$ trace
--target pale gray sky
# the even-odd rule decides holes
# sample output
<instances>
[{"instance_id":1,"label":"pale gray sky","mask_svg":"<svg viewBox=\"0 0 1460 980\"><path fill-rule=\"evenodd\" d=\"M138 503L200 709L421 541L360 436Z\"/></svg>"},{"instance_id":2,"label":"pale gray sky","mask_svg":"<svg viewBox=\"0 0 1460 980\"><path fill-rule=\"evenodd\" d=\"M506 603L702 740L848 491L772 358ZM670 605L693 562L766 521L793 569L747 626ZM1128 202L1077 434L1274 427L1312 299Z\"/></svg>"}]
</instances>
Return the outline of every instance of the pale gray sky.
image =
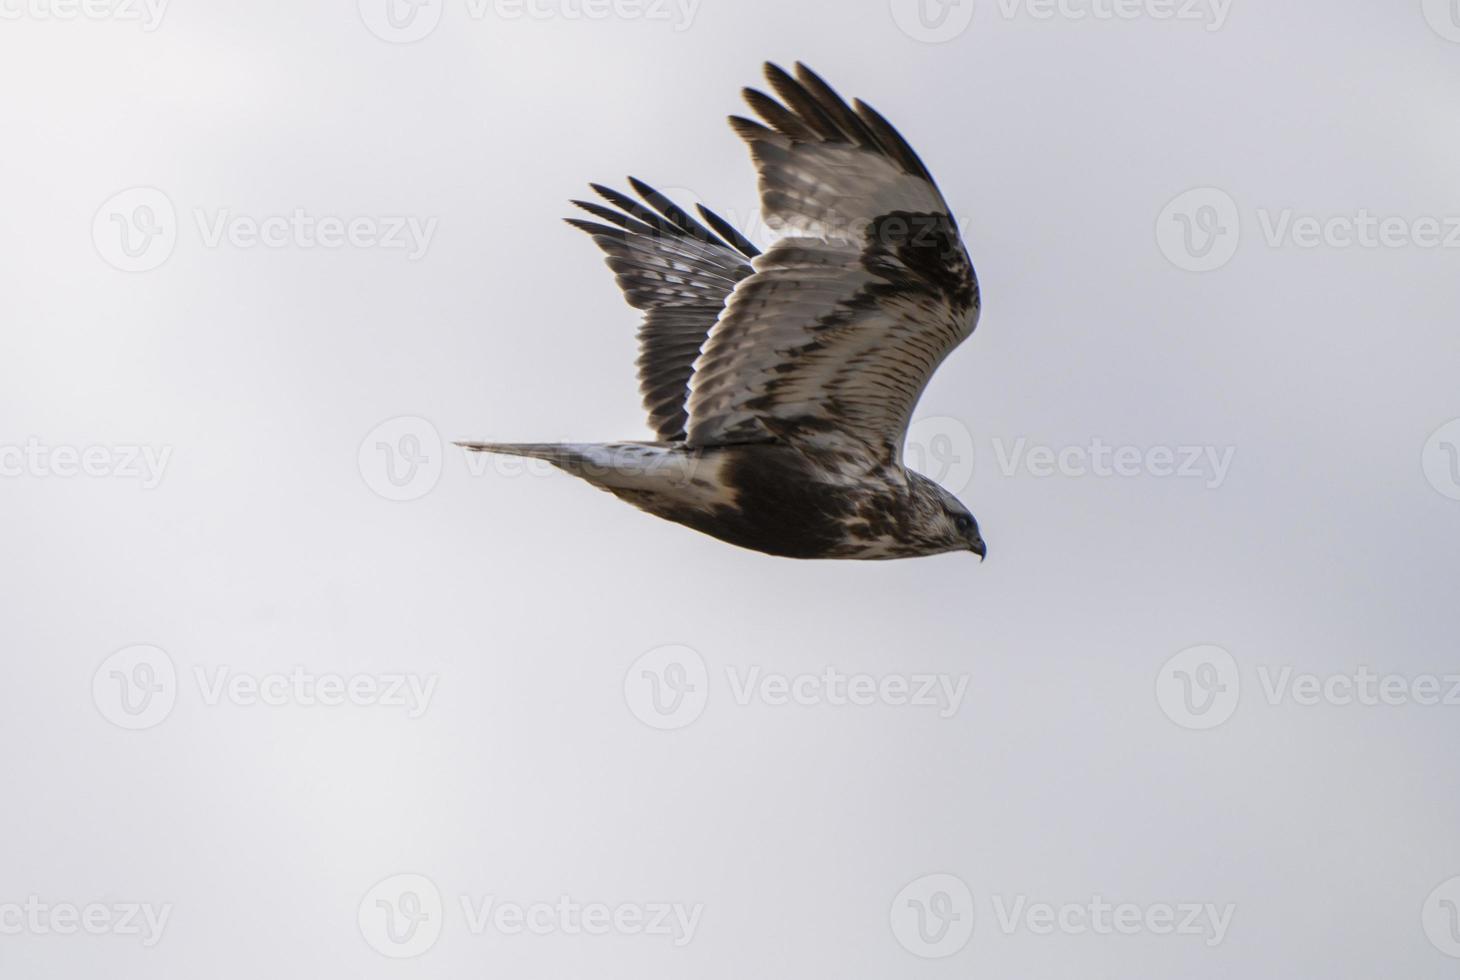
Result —
<instances>
[{"instance_id":1,"label":"pale gray sky","mask_svg":"<svg viewBox=\"0 0 1460 980\"><path fill-rule=\"evenodd\" d=\"M0 179L9 192L0 248L0 507L12 517L0 573L8 613L0 701L0 973L7 977L788 977L1450 978L1460 954L1460 696L1456 559L1460 528L1460 275L1460 12L1440 2L1129 0L823 0L338 0L332 3L0 0ZM639 175L759 232L749 158L723 121L765 59L800 60L889 116L923 155L963 224L986 303L979 331L940 370L921 407L909 456L960 494L979 519L991 552L887 564L802 564L746 553L646 516L567 477L457 455L449 441L644 438L632 367L635 323L592 244L558 220L588 183Z\"/></svg>"}]
</instances>

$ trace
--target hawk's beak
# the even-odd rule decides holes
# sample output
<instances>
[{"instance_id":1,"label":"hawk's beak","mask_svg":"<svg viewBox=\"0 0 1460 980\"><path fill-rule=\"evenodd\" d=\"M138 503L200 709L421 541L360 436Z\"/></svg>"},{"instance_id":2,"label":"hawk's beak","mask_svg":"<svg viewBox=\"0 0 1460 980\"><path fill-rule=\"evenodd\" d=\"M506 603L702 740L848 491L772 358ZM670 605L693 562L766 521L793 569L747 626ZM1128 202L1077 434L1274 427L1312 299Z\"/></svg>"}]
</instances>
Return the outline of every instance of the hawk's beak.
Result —
<instances>
[{"instance_id":1,"label":"hawk's beak","mask_svg":"<svg viewBox=\"0 0 1460 980\"><path fill-rule=\"evenodd\" d=\"M981 564L986 557L987 551L985 543L981 538L970 545L970 550L979 556Z\"/></svg>"}]
</instances>

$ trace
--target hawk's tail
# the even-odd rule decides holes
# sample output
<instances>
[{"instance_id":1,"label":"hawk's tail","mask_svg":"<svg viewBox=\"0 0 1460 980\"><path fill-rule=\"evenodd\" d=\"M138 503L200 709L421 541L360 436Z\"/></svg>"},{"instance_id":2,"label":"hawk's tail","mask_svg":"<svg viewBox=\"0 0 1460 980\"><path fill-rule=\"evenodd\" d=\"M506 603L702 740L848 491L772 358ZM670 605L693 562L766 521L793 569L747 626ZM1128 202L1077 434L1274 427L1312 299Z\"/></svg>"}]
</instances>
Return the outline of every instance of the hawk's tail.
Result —
<instances>
[{"instance_id":1,"label":"hawk's tail","mask_svg":"<svg viewBox=\"0 0 1460 980\"><path fill-rule=\"evenodd\" d=\"M583 458L585 451L591 450L593 446L578 444L457 442L456 445L473 452L480 452L544 460L559 465Z\"/></svg>"},{"instance_id":2,"label":"hawk's tail","mask_svg":"<svg viewBox=\"0 0 1460 980\"><path fill-rule=\"evenodd\" d=\"M638 442L557 444L547 443L508 444L504 443L461 442L456 444L470 451L492 453L543 460L571 474L610 490L658 490L681 485L692 479L701 463L696 453L671 444Z\"/></svg>"}]
</instances>

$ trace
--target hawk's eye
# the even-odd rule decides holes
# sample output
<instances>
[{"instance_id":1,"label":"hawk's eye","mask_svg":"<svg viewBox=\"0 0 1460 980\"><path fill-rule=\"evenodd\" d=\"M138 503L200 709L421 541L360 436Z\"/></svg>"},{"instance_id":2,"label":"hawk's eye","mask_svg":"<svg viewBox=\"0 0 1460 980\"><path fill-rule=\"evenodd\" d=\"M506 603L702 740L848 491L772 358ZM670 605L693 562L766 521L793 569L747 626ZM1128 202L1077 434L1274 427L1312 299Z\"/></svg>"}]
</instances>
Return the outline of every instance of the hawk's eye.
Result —
<instances>
[{"instance_id":1,"label":"hawk's eye","mask_svg":"<svg viewBox=\"0 0 1460 980\"><path fill-rule=\"evenodd\" d=\"M954 522L956 527L961 533L966 533L972 529L973 525L972 519L965 515L955 515Z\"/></svg>"}]
</instances>

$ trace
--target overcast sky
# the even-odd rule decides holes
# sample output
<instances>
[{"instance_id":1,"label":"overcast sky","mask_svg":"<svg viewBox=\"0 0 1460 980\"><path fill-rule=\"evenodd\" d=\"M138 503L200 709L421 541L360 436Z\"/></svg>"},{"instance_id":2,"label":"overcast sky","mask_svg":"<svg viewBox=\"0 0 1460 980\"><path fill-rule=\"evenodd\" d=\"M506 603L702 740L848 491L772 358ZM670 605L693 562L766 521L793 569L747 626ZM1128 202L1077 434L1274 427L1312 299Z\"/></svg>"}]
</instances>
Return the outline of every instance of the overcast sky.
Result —
<instances>
[{"instance_id":1,"label":"overcast sky","mask_svg":"<svg viewBox=\"0 0 1460 980\"><path fill-rule=\"evenodd\" d=\"M1460 535L1460 274L1460 11L1439 2L1334 0L690 0L156 1L0 0L0 173L7 199L0 239L0 506L10 517L1 563L6 679L0 687L0 973L7 977L716 978L761 977L1452 978L1460 951L1460 616L1455 603ZM592 243L558 220L589 182L640 176L764 239L748 155L724 122L766 59L804 61L893 120L927 161L960 221L983 286L983 321L929 386L907 454L978 515L990 559L961 554L897 563L798 563L751 554L652 518L561 474L458 454L450 441L647 438L633 371L635 322Z\"/></svg>"}]
</instances>

